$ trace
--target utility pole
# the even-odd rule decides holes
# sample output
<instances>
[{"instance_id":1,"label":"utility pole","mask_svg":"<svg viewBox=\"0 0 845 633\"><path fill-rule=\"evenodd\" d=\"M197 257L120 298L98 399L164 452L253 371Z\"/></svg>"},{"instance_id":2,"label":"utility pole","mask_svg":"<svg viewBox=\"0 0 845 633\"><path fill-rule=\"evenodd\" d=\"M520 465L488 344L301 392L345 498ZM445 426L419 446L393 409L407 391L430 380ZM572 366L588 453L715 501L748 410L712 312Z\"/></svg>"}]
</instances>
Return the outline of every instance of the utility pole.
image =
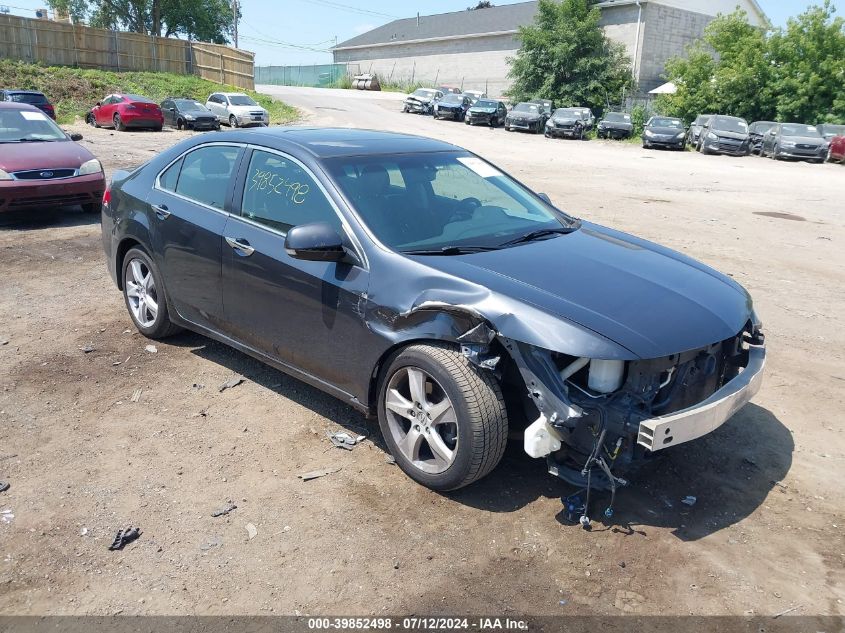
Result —
<instances>
[{"instance_id":1,"label":"utility pole","mask_svg":"<svg viewBox=\"0 0 845 633\"><path fill-rule=\"evenodd\" d=\"M232 0L232 4L234 25L233 36L234 34L234 47L238 49L238 0Z\"/></svg>"}]
</instances>

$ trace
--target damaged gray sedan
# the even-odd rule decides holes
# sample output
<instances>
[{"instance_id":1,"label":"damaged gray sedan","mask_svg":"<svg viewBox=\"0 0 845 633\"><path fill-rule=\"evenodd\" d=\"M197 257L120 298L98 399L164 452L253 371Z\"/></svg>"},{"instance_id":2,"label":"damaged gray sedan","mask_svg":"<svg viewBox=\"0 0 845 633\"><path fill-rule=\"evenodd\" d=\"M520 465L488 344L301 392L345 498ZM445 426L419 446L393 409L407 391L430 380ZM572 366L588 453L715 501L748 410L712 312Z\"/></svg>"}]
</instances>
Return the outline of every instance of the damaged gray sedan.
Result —
<instances>
[{"instance_id":1,"label":"damaged gray sedan","mask_svg":"<svg viewBox=\"0 0 845 633\"><path fill-rule=\"evenodd\" d=\"M524 450L532 457L546 459L551 473L573 483L614 489L650 455L710 433L731 417L759 389L765 356L762 329L747 292L733 280L681 254L615 230L571 217L484 159L447 143L418 137L352 129L271 128L194 137L172 147L132 173L118 172L105 196L102 226L106 260L136 328L150 338L164 338L184 327L214 338L322 389L378 420L389 450L409 477L435 490L454 490L486 476L500 462L510 430L524 432Z\"/></svg>"}]
</instances>

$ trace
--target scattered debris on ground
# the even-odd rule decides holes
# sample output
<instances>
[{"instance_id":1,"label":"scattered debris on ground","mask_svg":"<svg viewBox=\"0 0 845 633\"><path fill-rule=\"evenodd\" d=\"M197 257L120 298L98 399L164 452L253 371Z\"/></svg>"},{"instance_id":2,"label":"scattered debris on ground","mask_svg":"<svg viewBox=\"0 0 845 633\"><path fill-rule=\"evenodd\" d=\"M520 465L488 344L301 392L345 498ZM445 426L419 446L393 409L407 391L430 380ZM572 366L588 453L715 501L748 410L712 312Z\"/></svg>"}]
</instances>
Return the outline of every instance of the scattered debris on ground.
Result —
<instances>
[{"instance_id":1,"label":"scattered debris on ground","mask_svg":"<svg viewBox=\"0 0 845 633\"><path fill-rule=\"evenodd\" d=\"M87 354L92 352L96 349L91 345L90 344L79 348L83 353Z\"/></svg>"},{"instance_id":2,"label":"scattered debris on ground","mask_svg":"<svg viewBox=\"0 0 845 633\"><path fill-rule=\"evenodd\" d=\"M5 509L0 512L0 520L5 523L11 523L15 516L11 509Z\"/></svg>"},{"instance_id":3,"label":"scattered debris on ground","mask_svg":"<svg viewBox=\"0 0 845 633\"><path fill-rule=\"evenodd\" d=\"M154 345L148 345L145 347L145 351L149 353L157 353L157 347Z\"/></svg>"},{"instance_id":4,"label":"scattered debris on ground","mask_svg":"<svg viewBox=\"0 0 845 633\"><path fill-rule=\"evenodd\" d=\"M229 501L225 506L216 510L211 513L211 516L216 518L217 517L223 516L228 514L237 508L235 504Z\"/></svg>"},{"instance_id":5,"label":"scattered debris on ground","mask_svg":"<svg viewBox=\"0 0 845 633\"><path fill-rule=\"evenodd\" d=\"M256 537L258 532L256 526L251 523L247 523L245 527L248 534L248 539L251 540Z\"/></svg>"},{"instance_id":6,"label":"scattered debris on ground","mask_svg":"<svg viewBox=\"0 0 845 633\"><path fill-rule=\"evenodd\" d=\"M389 454L385 456L385 462L390 465L396 465L396 460L394 456Z\"/></svg>"},{"instance_id":7,"label":"scattered debris on ground","mask_svg":"<svg viewBox=\"0 0 845 633\"><path fill-rule=\"evenodd\" d=\"M341 432L331 433L327 431L327 435L334 446L340 448L351 451L355 446L366 439L366 436L362 435L355 437L351 436L349 433Z\"/></svg>"},{"instance_id":8,"label":"scattered debris on ground","mask_svg":"<svg viewBox=\"0 0 845 633\"><path fill-rule=\"evenodd\" d=\"M245 381L244 377L239 375L235 375L228 380L219 387L218 390L220 392L233 388L241 384Z\"/></svg>"},{"instance_id":9,"label":"scattered debris on ground","mask_svg":"<svg viewBox=\"0 0 845 633\"><path fill-rule=\"evenodd\" d=\"M0 492L4 492L10 488L10 484L8 482L4 481L0 481Z\"/></svg>"},{"instance_id":10,"label":"scattered debris on ground","mask_svg":"<svg viewBox=\"0 0 845 633\"><path fill-rule=\"evenodd\" d=\"M307 481L323 477L341 471L341 466L336 468L330 468L310 471L302 474L298 475L298 478L302 479L303 481Z\"/></svg>"},{"instance_id":11,"label":"scattered debris on ground","mask_svg":"<svg viewBox=\"0 0 845 633\"><path fill-rule=\"evenodd\" d=\"M139 538L141 534L141 532L139 528L131 526L125 529L118 530L113 540L108 549L112 551L122 550L124 546Z\"/></svg>"},{"instance_id":12,"label":"scattered debris on ground","mask_svg":"<svg viewBox=\"0 0 845 633\"><path fill-rule=\"evenodd\" d=\"M793 607L792 607L773 615L773 619L776 619L782 616L800 609L802 608L802 605L798 605Z\"/></svg>"},{"instance_id":13,"label":"scattered debris on ground","mask_svg":"<svg viewBox=\"0 0 845 633\"><path fill-rule=\"evenodd\" d=\"M142 394L142 389L138 388L136 389L135 389L131 398L131 402L135 403L139 402L140 398Z\"/></svg>"}]
</instances>

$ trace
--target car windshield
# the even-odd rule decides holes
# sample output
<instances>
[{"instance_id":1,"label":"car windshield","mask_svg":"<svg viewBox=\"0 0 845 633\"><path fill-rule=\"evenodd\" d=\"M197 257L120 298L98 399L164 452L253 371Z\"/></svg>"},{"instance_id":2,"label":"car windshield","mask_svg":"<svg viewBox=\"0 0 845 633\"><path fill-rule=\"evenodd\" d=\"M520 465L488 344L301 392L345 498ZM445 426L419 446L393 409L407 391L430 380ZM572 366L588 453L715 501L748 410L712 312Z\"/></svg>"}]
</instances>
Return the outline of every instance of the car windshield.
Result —
<instances>
[{"instance_id":1,"label":"car windshield","mask_svg":"<svg viewBox=\"0 0 845 633\"><path fill-rule=\"evenodd\" d=\"M32 105L41 105L49 102L43 94L23 93L12 93L10 96L11 101L15 102L31 104Z\"/></svg>"},{"instance_id":2,"label":"car windshield","mask_svg":"<svg viewBox=\"0 0 845 633\"><path fill-rule=\"evenodd\" d=\"M675 128L679 129L683 129L683 124L680 119L662 118L653 118L649 123L649 127Z\"/></svg>"},{"instance_id":3,"label":"car windshield","mask_svg":"<svg viewBox=\"0 0 845 633\"><path fill-rule=\"evenodd\" d=\"M497 103L493 101L485 100L478 100L475 104L475 108L493 108L493 109L497 108Z\"/></svg>"},{"instance_id":4,"label":"car windshield","mask_svg":"<svg viewBox=\"0 0 845 633\"><path fill-rule=\"evenodd\" d=\"M569 108L558 108L554 113L554 117L580 118L581 114L580 110Z\"/></svg>"},{"instance_id":5,"label":"car windshield","mask_svg":"<svg viewBox=\"0 0 845 633\"><path fill-rule=\"evenodd\" d=\"M765 134L775 126L778 124L774 122L757 122L752 125L754 133Z\"/></svg>"},{"instance_id":6,"label":"car windshield","mask_svg":"<svg viewBox=\"0 0 845 633\"><path fill-rule=\"evenodd\" d=\"M207 108L202 104L196 101L180 99L175 101L176 106L182 111L207 111Z\"/></svg>"},{"instance_id":7,"label":"car windshield","mask_svg":"<svg viewBox=\"0 0 845 633\"><path fill-rule=\"evenodd\" d=\"M141 103L154 103L153 101L145 97L139 95L131 94L122 95L124 98L129 100L129 101Z\"/></svg>"},{"instance_id":8,"label":"car windshield","mask_svg":"<svg viewBox=\"0 0 845 633\"><path fill-rule=\"evenodd\" d=\"M825 124L823 127L823 134L827 137L837 136L841 135L845 135L845 125L837 125Z\"/></svg>"},{"instance_id":9,"label":"car windshield","mask_svg":"<svg viewBox=\"0 0 845 633\"><path fill-rule=\"evenodd\" d=\"M606 115L605 120L612 122L630 122L632 117L628 114L622 113L617 113L611 112Z\"/></svg>"},{"instance_id":10,"label":"car windshield","mask_svg":"<svg viewBox=\"0 0 845 633\"><path fill-rule=\"evenodd\" d=\"M699 115L694 121L693 125L701 126L705 125L709 122L713 115Z\"/></svg>"},{"instance_id":11,"label":"car windshield","mask_svg":"<svg viewBox=\"0 0 845 633\"><path fill-rule=\"evenodd\" d=\"M413 96L427 98L429 99L434 97L436 91L428 89L417 89L413 94Z\"/></svg>"},{"instance_id":12,"label":"car windshield","mask_svg":"<svg viewBox=\"0 0 845 633\"><path fill-rule=\"evenodd\" d=\"M1 109L0 114L0 143L59 141L69 140L66 134L46 115L40 111Z\"/></svg>"},{"instance_id":13,"label":"car windshield","mask_svg":"<svg viewBox=\"0 0 845 633\"><path fill-rule=\"evenodd\" d=\"M233 95L229 97L230 104L236 106L255 106L258 104L252 99L246 95Z\"/></svg>"},{"instance_id":14,"label":"car windshield","mask_svg":"<svg viewBox=\"0 0 845 633\"><path fill-rule=\"evenodd\" d=\"M748 126L745 120L732 117L720 117L714 117L711 128L716 130L740 133L744 134L748 132Z\"/></svg>"},{"instance_id":15,"label":"car windshield","mask_svg":"<svg viewBox=\"0 0 845 633\"><path fill-rule=\"evenodd\" d=\"M783 136L808 137L819 137L820 135L816 127L802 124L783 124L781 132Z\"/></svg>"},{"instance_id":16,"label":"car windshield","mask_svg":"<svg viewBox=\"0 0 845 633\"><path fill-rule=\"evenodd\" d=\"M513 112L539 113L539 106L535 104L525 103L521 103L514 107Z\"/></svg>"},{"instance_id":17,"label":"car windshield","mask_svg":"<svg viewBox=\"0 0 845 633\"><path fill-rule=\"evenodd\" d=\"M463 100L463 97L459 95L450 93L443 98L440 103L447 104L462 104Z\"/></svg>"},{"instance_id":18,"label":"car windshield","mask_svg":"<svg viewBox=\"0 0 845 633\"><path fill-rule=\"evenodd\" d=\"M553 209L534 194L483 160L466 152L436 152L418 154L340 157L326 161L330 174L354 206L362 220L382 243L400 252L431 251L438 253L445 249L475 248L484 249L496 248L535 231L564 231L577 226L577 221Z\"/></svg>"}]
</instances>

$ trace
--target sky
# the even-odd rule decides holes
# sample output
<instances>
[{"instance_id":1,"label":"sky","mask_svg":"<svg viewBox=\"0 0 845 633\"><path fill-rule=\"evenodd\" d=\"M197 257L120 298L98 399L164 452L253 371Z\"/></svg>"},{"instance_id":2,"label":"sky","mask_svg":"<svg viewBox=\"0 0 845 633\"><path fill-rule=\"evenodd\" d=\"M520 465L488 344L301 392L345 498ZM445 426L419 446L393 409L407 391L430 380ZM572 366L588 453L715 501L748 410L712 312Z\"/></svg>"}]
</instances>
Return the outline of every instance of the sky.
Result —
<instances>
[{"instance_id":1,"label":"sky","mask_svg":"<svg viewBox=\"0 0 845 633\"><path fill-rule=\"evenodd\" d=\"M477 0L240 0L243 17L240 26L240 48L256 52L256 65L285 65L331 63L331 55L328 50L336 40L341 42L397 18L414 16L419 11L422 15L464 10ZM807 7L823 1L791 0L757 0L775 26L785 26L788 17L800 13ZM8 6L12 14L34 17L35 10L47 4L41 0L0 0L0 7ZM845 16L845 0L833 0L839 15ZM510 4L520 0L493 0L495 5Z\"/></svg>"}]
</instances>

